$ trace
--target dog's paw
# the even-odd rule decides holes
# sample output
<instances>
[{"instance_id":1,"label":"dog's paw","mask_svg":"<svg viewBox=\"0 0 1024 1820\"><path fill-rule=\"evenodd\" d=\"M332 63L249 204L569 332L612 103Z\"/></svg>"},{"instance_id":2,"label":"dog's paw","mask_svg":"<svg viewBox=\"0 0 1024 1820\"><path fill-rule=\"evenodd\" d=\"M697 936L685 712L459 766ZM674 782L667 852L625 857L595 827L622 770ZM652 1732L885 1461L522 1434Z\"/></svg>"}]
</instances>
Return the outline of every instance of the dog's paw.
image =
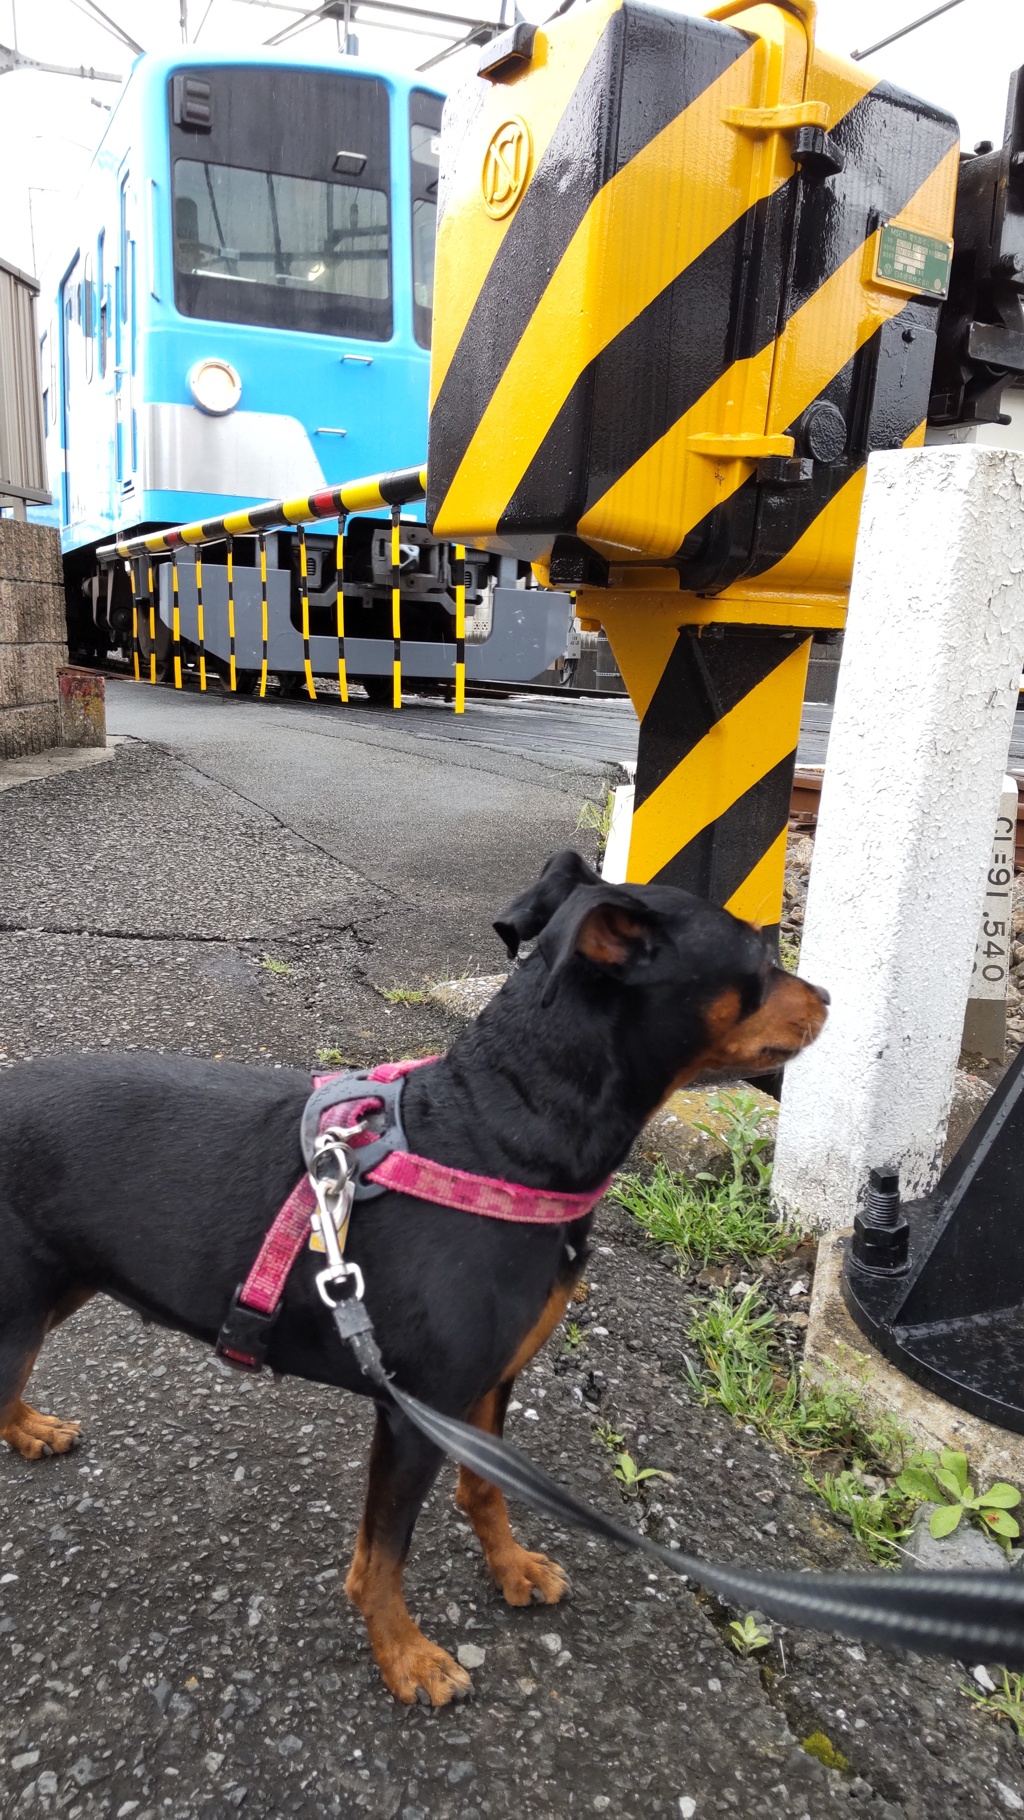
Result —
<instances>
[{"instance_id":1,"label":"dog's paw","mask_svg":"<svg viewBox=\"0 0 1024 1820\"><path fill-rule=\"evenodd\" d=\"M532 1603L552 1605L561 1601L571 1589L568 1576L558 1563L539 1553L518 1548L491 1564L496 1582L506 1602L513 1606L521 1607Z\"/></svg>"},{"instance_id":2,"label":"dog's paw","mask_svg":"<svg viewBox=\"0 0 1024 1820\"><path fill-rule=\"evenodd\" d=\"M377 1658L383 1678L391 1693L404 1704L418 1703L438 1707L464 1700L473 1692L471 1676L443 1649L418 1632L416 1637L399 1650L378 1652Z\"/></svg>"},{"instance_id":3,"label":"dog's paw","mask_svg":"<svg viewBox=\"0 0 1024 1820\"><path fill-rule=\"evenodd\" d=\"M79 1424L66 1422L56 1417L39 1413L26 1404L20 1403L12 1412L7 1422L0 1431L0 1437L15 1451L27 1460L37 1460L48 1450L54 1454L65 1454L74 1447L81 1432Z\"/></svg>"}]
</instances>

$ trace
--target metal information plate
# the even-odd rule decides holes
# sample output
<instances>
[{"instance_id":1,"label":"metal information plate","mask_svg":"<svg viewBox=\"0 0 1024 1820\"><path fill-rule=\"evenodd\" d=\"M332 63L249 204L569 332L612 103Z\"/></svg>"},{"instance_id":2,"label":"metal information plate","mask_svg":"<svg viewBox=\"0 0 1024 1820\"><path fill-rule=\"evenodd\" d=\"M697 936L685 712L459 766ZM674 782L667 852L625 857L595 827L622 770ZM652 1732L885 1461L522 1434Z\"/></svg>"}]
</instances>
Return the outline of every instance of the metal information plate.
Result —
<instances>
[{"instance_id":1,"label":"metal information plate","mask_svg":"<svg viewBox=\"0 0 1024 1820\"><path fill-rule=\"evenodd\" d=\"M944 299L948 292L953 243L905 227L887 224L880 231L875 267L875 276L884 283Z\"/></svg>"}]
</instances>

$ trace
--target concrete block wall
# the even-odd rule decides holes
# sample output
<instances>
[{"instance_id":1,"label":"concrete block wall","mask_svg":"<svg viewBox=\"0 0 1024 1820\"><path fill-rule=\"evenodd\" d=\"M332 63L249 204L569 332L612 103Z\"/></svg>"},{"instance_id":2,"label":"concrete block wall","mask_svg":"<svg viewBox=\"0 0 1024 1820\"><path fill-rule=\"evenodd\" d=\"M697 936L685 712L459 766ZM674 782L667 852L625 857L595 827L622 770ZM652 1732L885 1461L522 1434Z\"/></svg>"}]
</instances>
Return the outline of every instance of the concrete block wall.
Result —
<instances>
[{"instance_id":1,"label":"concrete block wall","mask_svg":"<svg viewBox=\"0 0 1024 1820\"><path fill-rule=\"evenodd\" d=\"M18 757L61 744L61 731L57 671L68 662L63 582L59 533L47 527L5 518L0 520L0 759Z\"/></svg>"}]
</instances>

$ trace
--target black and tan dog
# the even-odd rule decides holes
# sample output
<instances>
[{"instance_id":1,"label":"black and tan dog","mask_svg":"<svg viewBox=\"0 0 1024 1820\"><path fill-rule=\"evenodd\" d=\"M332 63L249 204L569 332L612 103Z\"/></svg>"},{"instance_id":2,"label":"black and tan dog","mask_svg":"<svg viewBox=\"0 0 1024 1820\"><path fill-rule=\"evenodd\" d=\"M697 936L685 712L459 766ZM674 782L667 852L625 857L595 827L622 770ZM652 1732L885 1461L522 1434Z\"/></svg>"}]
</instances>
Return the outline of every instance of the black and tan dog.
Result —
<instances>
[{"instance_id":1,"label":"black and tan dog","mask_svg":"<svg viewBox=\"0 0 1024 1820\"><path fill-rule=\"evenodd\" d=\"M574 853L560 853L495 925L511 951L536 938L536 948L444 1058L407 1077L402 1115L412 1151L453 1167L538 1188L585 1193L621 1164L642 1125L675 1087L708 1071L773 1072L815 1038L825 1019L825 994L779 969L758 931L673 887L606 886ZM0 1433L26 1459L71 1448L78 1428L32 1409L22 1395L44 1336L96 1292L105 1293L210 1344L275 1215L303 1172L298 1127L311 1084L307 1075L176 1057L96 1055L46 1059L21 1066L0 1078ZM591 1216L565 1227L511 1224L389 1193L356 1205L347 1252L361 1267L378 1344L398 1385L447 1413L500 1433L515 1377L556 1327L582 1268ZM443 1457L393 1406L379 1406L365 1511L345 1590L363 1614L384 1680L397 1698L443 1704L468 1692L469 1676L447 1653L427 1640L407 1614L400 1583L414 1523ZM274 1370L365 1393L366 1386L314 1288L315 1259L305 1252L291 1272L267 1360ZM500 1492L462 1469L456 1498L480 1539L492 1575L508 1603L558 1602L568 1585L558 1565L515 1542Z\"/></svg>"}]
</instances>

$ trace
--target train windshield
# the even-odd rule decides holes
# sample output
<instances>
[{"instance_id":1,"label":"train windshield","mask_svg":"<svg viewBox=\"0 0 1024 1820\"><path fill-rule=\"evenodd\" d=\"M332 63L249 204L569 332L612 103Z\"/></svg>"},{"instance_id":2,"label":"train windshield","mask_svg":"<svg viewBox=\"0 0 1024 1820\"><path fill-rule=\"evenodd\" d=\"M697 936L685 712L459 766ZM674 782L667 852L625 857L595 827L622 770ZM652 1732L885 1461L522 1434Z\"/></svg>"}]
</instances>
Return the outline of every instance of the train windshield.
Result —
<instances>
[{"instance_id":1,"label":"train windshield","mask_svg":"<svg viewBox=\"0 0 1024 1820\"><path fill-rule=\"evenodd\" d=\"M300 71L242 69L208 69L186 80L185 107L181 106L181 77L172 84L171 113L175 303L182 313L194 317L381 340L392 334L390 199L387 96L379 82ZM188 116L197 81L202 92L201 119Z\"/></svg>"}]
</instances>

